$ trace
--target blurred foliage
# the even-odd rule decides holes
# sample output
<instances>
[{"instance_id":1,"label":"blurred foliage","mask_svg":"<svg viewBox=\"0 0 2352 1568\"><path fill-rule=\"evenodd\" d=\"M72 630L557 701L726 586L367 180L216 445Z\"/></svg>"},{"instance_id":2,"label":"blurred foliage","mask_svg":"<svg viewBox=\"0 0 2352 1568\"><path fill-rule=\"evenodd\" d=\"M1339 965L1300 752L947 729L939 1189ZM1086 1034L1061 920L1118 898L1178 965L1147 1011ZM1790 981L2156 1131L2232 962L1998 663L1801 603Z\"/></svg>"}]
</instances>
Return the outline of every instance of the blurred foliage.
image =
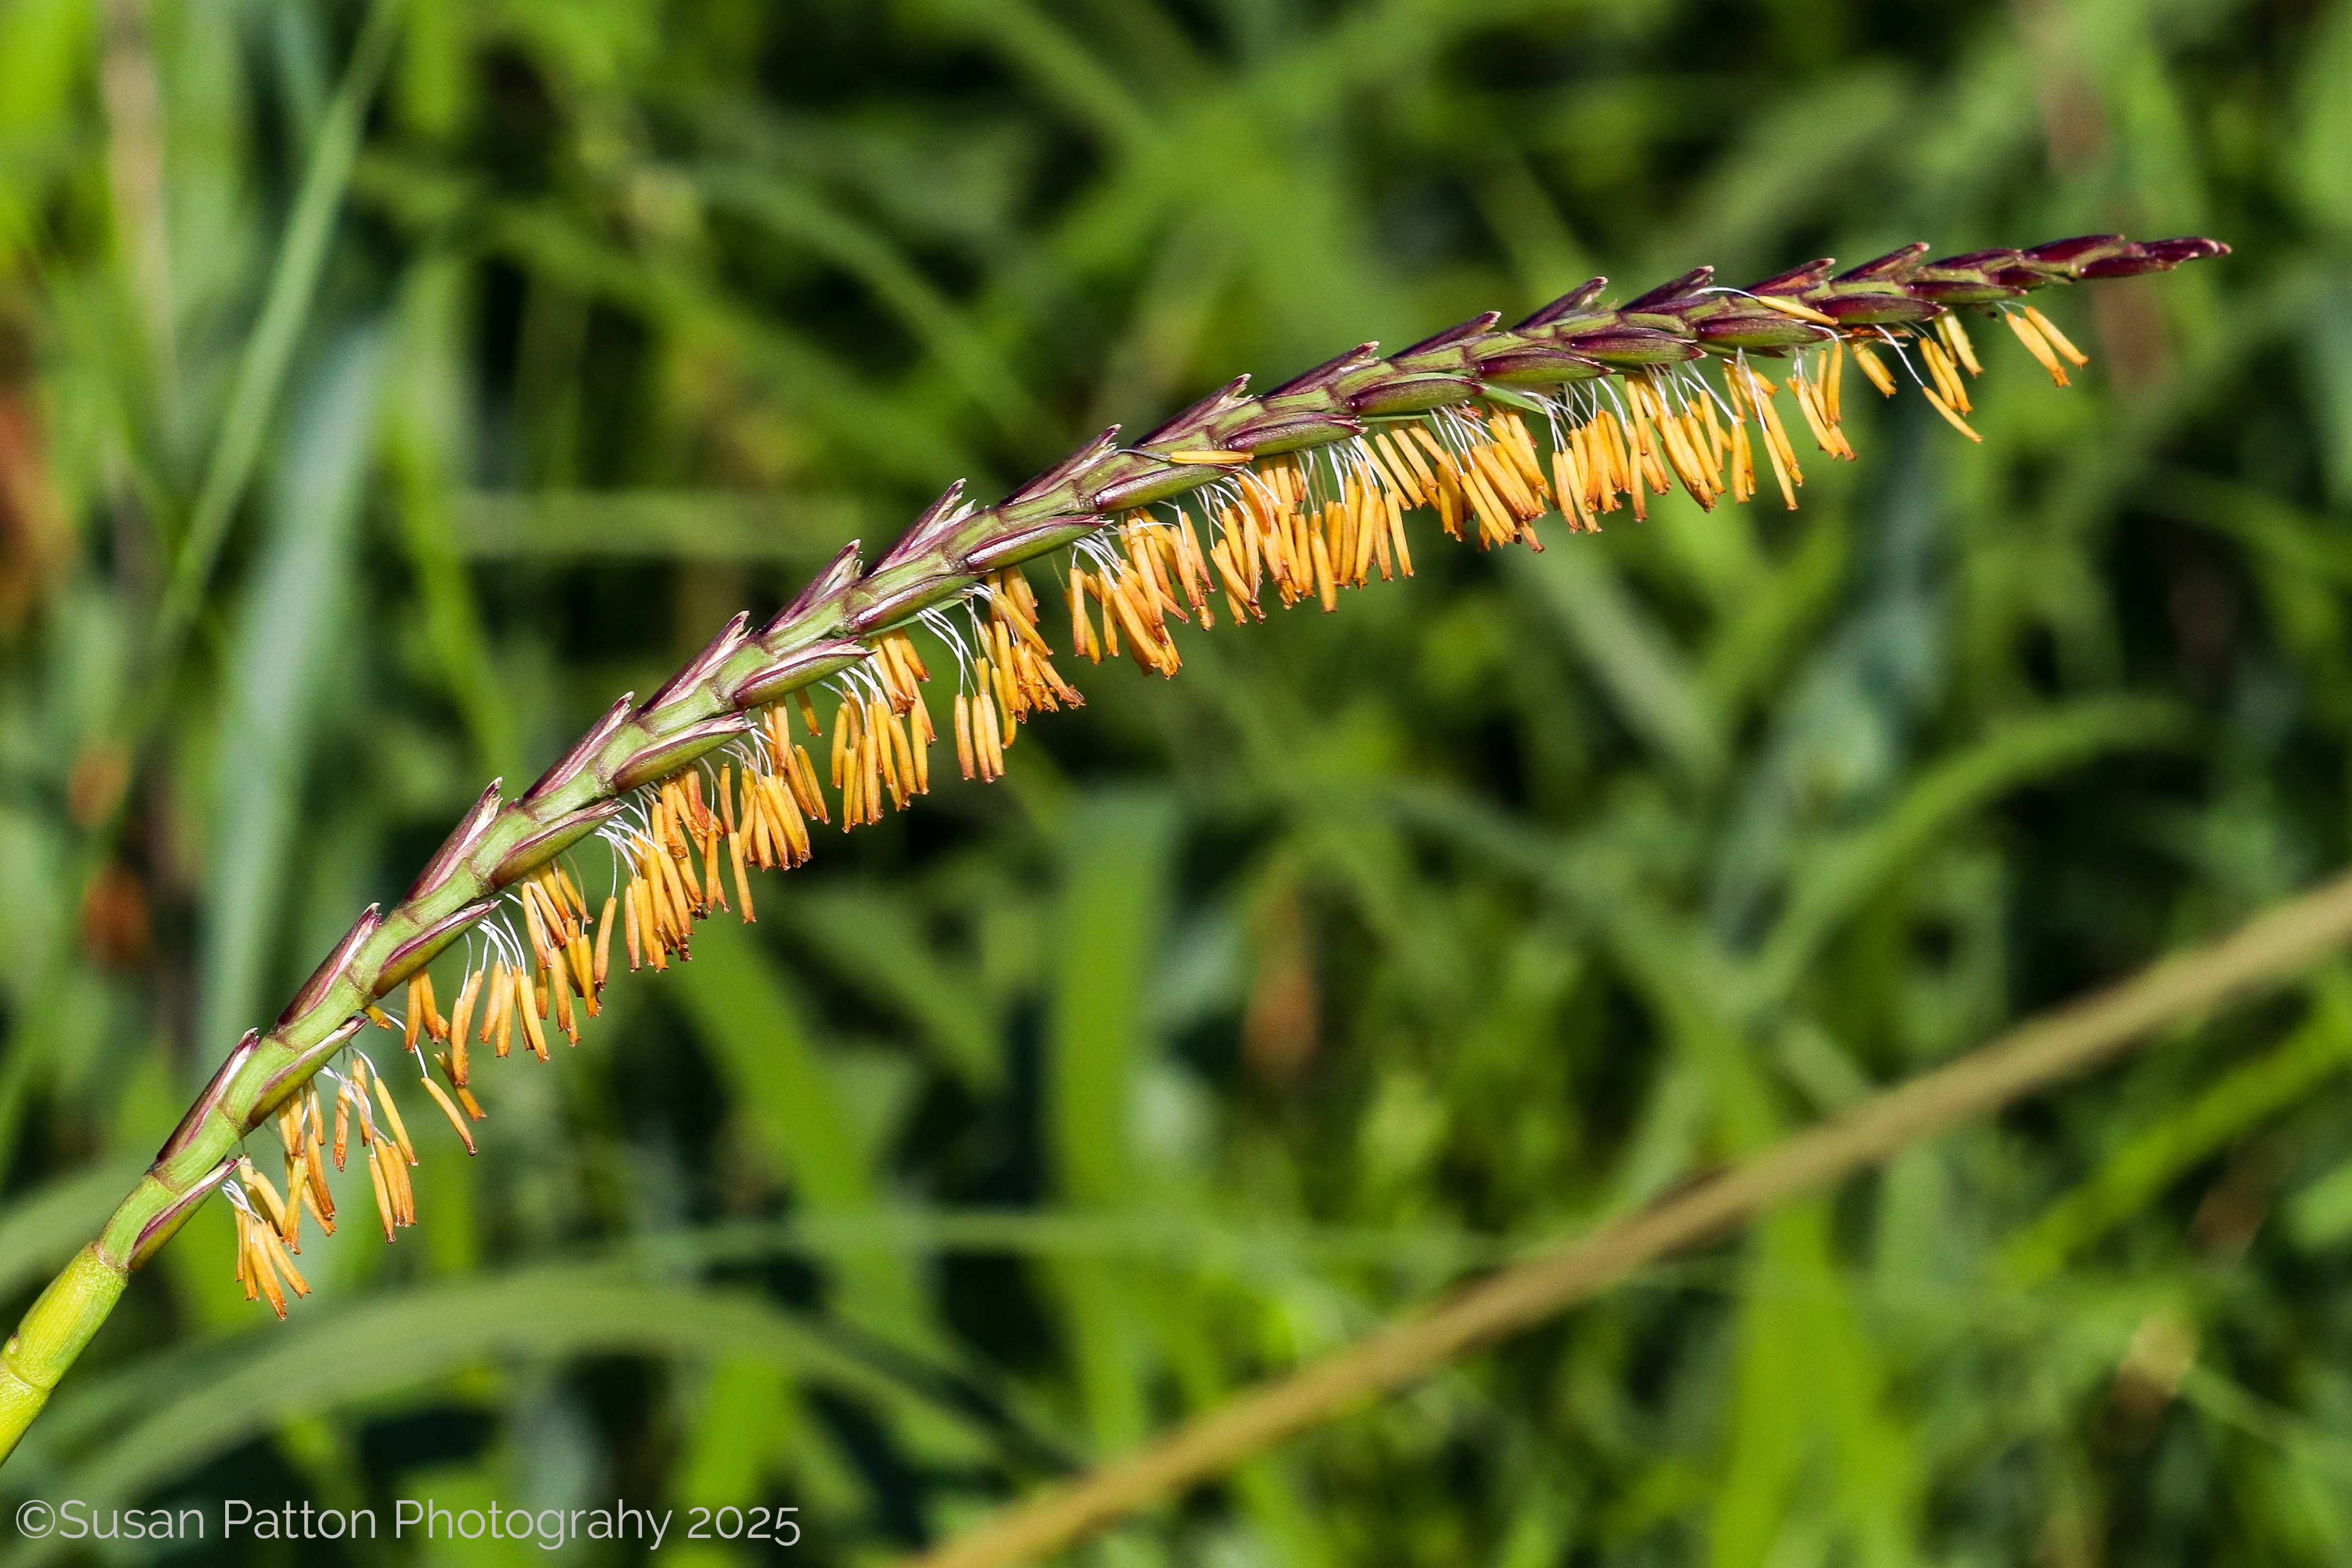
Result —
<instances>
[{"instance_id":1,"label":"blurred foliage","mask_svg":"<svg viewBox=\"0 0 2352 1568\"><path fill-rule=\"evenodd\" d=\"M1480 309L1527 310L1600 269L1637 289L1704 260L1734 280L1927 237L1947 252L2102 229L2227 237L2234 258L2063 297L2050 308L2099 363L2063 394L1996 332L1972 450L1916 400L1848 412L1862 463L1810 458L1801 511L1659 510L1535 557L1422 546L1416 580L1190 642L1176 682L1082 668L1088 706L1032 731L1002 788L953 785L761 891L757 928L709 928L689 967L628 982L576 1055L485 1070L485 1151L468 1163L431 1125L416 1230L388 1249L357 1218L303 1258L320 1293L282 1327L238 1299L218 1204L143 1273L0 1488L47 1499L464 1502L797 1505L809 1562L877 1562L1377 1323L1468 1268L1590 1225L2340 865L2352 817L2352 5L2312 0L2016 0L2005 7L1528 0L373 1L0 0L0 1284L13 1313L102 1216L236 1035L269 1016L363 902L396 894L488 774L526 779L622 689L647 689L738 606L770 609L846 536L879 543L951 479L1001 491L1111 421L1151 420L1234 373L1276 380L1368 337L1403 342ZM2326 1563L2352 1550L2351 979L2339 970L2276 1002L2199 1024L2125 1069L1958 1136L1286 1450L1087 1552L1100 1563ZM268 1562L414 1561L414 1545L282 1551Z\"/></svg>"}]
</instances>

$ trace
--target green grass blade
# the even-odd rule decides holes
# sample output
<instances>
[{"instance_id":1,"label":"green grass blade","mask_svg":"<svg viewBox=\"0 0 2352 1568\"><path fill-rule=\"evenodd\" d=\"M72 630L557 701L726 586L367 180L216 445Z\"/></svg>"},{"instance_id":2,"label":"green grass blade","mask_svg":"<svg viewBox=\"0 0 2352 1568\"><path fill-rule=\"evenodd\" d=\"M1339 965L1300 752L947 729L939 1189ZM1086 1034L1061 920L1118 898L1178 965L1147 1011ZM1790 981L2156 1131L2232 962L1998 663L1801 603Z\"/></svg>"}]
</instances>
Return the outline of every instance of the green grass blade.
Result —
<instances>
[{"instance_id":1,"label":"green grass blade","mask_svg":"<svg viewBox=\"0 0 2352 1568\"><path fill-rule=\"evenodd\" d=\"M2004 1245L1996 1262L1997 1276L2011 1289L2029 1289L2056 1275L2070 1258L2150 1205L2187 1172L2226 1149L2252 1128L2298 1105L2352 1060L2352 981L2338 968L2320 976L2311 1014L2302 1026L2268 1055L2234 1068L2116 1149L2090 1178L2074 1189Z\"/></svg>"},{"instance_id":2,"label":"green grass blade","mask_svg":"<svg viewBox=\"0 0 2352 1568\"><path fill-rule=\"evenodd\" d=\"M744 1296L634 1282L602 1270L557 1268L443 1284L334 1306L323 1301L283 1331L245 1336L199 1377L182 1381L165 1365L118 1373L128 1388L95 1384L52 1411L43 1440L91 1435L77 1403L112 1411L128 1396L141 1408L132 1423L107 1433L95 1450L63 1471L77 1495L92 1499L132 1499L295 1415L430 1384L493 1357L553 1358L596 1352L752 1358L872 1401L895 1413L919 1410L927 1419L961 1419L880 1367L847 1351L806 1320Z\"/></svg>"},{"instance_id":3,"label":"green grass blade","mask_svg":"<svg viewBox=\"0 0 2352 1568\"><path fill-rule=\"evenodd\" d=\"M2095 699L2018 721L1920 773L1877 820L1822 847L1810 857L1757 961L1761 990L1769 995L1784 995L1839 923L1957 821L2016 788L2116 750L2181 744L2185 716L2170 703L2142 699Z\"/></svg>"},{"instance_id":4,"label":"green grass blade","mask_svg":"<svg viewBox=\"0 0 2352 1568\"><path fill-rule=\"evenodd\" d=\"M157 616L152 642L156 667L169 668L202 602L233 518L253 477L324 269L335 224L364 132L366 114L398 36L401 0L374 0L346 70L312 144L259 314L242 355L205 475L176 550Z\"/></svg>"},{"instance_id":5,"label":"green grass blade","mask_svg":"<svg viewBox=\"0 0 2352 1568\"><path fill-rule=\"evenodd\" d=\"M1532 590L1591 669L1623 721L1687 779L1702 782L1715 777L1727 754L1717 720L1682 656L1624 584L1609 559L1596 549L1580 548L1507 557L1507 569Z\"/></svg>"},{"instance_id":6,"label":"green grass blade","mask_svg":"<svg viewBox=\"0 0 2352 1568\"><path fill-rule=\"evenodd\" d=\"M349 659L349 614L363 487L373 451L382 346L371 329L343 338L304 399L302 416L288 432L286 458L270 509L270 525L232 668L220 746L214 872L206 900L205 995L199 1035L213 1051L226 1050L247 1028L263 1023L264 996L299 816L300 789L330 671Z\"/></svg>"}]
</instances>

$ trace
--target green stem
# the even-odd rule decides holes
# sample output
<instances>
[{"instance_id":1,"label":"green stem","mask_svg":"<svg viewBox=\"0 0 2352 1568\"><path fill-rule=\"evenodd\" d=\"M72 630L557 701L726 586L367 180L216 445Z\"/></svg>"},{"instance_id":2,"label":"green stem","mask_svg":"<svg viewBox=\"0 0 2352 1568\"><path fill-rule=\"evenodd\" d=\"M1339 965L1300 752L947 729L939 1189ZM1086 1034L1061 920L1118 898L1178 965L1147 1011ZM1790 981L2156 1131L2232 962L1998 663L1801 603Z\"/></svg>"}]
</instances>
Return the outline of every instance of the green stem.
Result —
<instances>
[{"instance_id":1,"label":"green stem","mask_svg":"<svg viewBox=\"0 0 2352 1568\"><path fill-rule=\"evenodd\" d=\"M99 1237L41 1297L11 1344L0 1408L0 1458L4 1458L119 1298L126 1274L153 1255L226 1176L242 1142L337 1055L362 1023L362 1012L494 910L501 889L548 864L619 809L621 796L682 770L750 728L749 713L867 658L869 639L978 586L987 574L1062 549L1128 511L1192 492L1228 476L1227 463L1177 461L1176 453L1278 455L1333 445L1363 434L1368 420L1423 413L1480 400L1542 409L1525 389L1645 373L1706 354L1773 353L1829 340L1831 330L1758 304L1759 293L1798 304L1848 329L1931 321L1963 287L1990 300L2074 277L2093 262L2159 269L2214 250L2108 240L2051 258L2033 253L1983 253L1965 267L1921 263L1909 252L1834 279L1822 263L1743 291L1714 290L1704 269L1619 310L1591 306L1599 279L1513 329L1496 330L1492 313L1383 360L1369 345L1253 399L1235 382L1127 448L1111 431L994 507L963 509L955 486L872 571L863 570L855 543L793 605L755 635L741 616L646 704L622 702L523 796L501 805L497 782L400 904L381 919L372 907L271 1028L241 1040Z\"/></svg>"},{"instance_id":2,"label":"green stem","mask_svg":"<svg viewBox=\"0 0 2352 1568\"><path fill-rule=\"evenodd\" d=\"M104 1260L96 1243L84 1247L46 1288L0 1352L0 1463L4 1463L58 1383L106 1319L127 1283L128 1268Z\"/></svg>"}]
</instances>

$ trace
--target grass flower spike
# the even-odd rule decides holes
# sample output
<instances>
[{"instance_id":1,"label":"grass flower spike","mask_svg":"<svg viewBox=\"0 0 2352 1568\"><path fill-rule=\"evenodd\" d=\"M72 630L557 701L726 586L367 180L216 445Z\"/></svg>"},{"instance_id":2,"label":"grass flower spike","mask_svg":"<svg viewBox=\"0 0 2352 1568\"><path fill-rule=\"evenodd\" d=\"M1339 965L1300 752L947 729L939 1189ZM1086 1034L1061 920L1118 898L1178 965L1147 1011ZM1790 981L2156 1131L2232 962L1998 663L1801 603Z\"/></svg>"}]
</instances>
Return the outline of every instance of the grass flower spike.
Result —
<instances>
[{"instance_id":1,"label":"grass flower spike","mask_svg":"<svg viewBox=\"0 0 2352 1568\"><path fill-rule=\"evenodd\" d=\"M597 1018L614 963L660 970L690 958L696 924L719 911L756 920L754 869L789 869L811 858L817 830L873 824L927 793L943 726L964 778L997 779L1026 721L1084 701L1054 661L1125 658L1165 678L1182 662L1170 625L1263 620L1270 602L1335 610L1341 592L1414 571L1407 516L1427 510L1454 540L1540 549L1548 517L1583 533L1679 486L1704 508L1768 497L1793 509L1805 478L1795 433L1830 458L1853 458L1842 410L1861 382L1891 397L1907 383L1964 436L1982 360L1964 318L1998 319L2061 386L2084 357L2025 296L2050 284L2153 272L2227 251L2217 241L2097 237L1931 260L1915 245L1841 273L1824 259L1738 289L1701 268L1612 308L1597 278L1507 329L1489 312L1383 358L1368 343L1255 397L1238 379L1133 443L1112 428L1001 502L982 507L952 486L871 569L854 544L765 626L740 616L649 699L623 698L530 787L510 801L493 782L393 910L365 911L271 1026L240 1040L104 1229L42 1294L0 1355L0 1457L10 1450L139 1268L217 1190L236 1210L236 1279L281 1318L310 1288L296 1264L307 1216L325 1235L337 1226L325 1164L363 1164L386 1241L418 1217L409 1172L434 1137L476 1149L475 1066L524 1049L543 1063ZM283 1149L282 1187L244 1145L273 1120ZM1060 580L1051 617L1024 566L1058 555ZM411 1070L431 1109L411 1131L394 1083ZM446 1007L426 966L456 951L466 959ZM360 1046L371 1025L397 1037L383 1041L384 1072Z\"/></svg>"}]
</instances>

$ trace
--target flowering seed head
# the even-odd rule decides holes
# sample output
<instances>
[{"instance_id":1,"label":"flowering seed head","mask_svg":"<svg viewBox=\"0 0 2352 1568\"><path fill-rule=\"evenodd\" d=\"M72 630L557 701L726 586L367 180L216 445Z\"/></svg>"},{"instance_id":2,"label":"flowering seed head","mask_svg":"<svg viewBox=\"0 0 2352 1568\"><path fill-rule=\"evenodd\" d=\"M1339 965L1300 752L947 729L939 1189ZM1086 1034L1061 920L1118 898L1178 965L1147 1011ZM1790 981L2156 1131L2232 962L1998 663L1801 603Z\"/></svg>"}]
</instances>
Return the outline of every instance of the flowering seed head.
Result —
<instances>
[{"instance_id":1,"label":"flowering seed head","mask_svg":"<svg viewBox=\"0 0 2352 1568\"><path fill-rule=\"evenodd\" d=\"M807 820L834 821L821 774L785 721L789 700L812 738L825 732L812 689L832 691L831 781L845 833L928 794L935 729L924 687L954 666L948 724L964 778L995 780L1026 721L1084 701L1057 668L1023 563L1067 550L1068 653L1095 662L1124 652L1144 671L1172 678L1182 658L1171 625L1263 620L1267 598L1336 611L1347 592L1413 572L1406 517L1426 510L1445 534L1486 548L1544 548L1537 527L1556 512L1573 534L1679 486L1703 509L1759 495L1758 453L1783 505L1794 508L1805 476L1781 410L1829 457L1853 458L1841 399L1846 358L1885 396L1910 379L1939 416L1973 440L1971 381L1984 369L1959 312L1996 315L2060 386L2086 358L2025 294L2061 284L2158 271L2228 252L2218 241L2087 236L2020 250L1983 249L1932 260L1915 244L1841 271L1824 258L1737 289L1698 268L1612 309L1594 278L1507 328L1487 311L1385 357L1364 343L1253 398L1236 378L1128 447L1111 428L992 507L950 486L870 571L854 542L764 626L740 615L643 704L625 696L514 802L492 783L389 914L371 907L305 984L272 1029L240 1040L100 1240L100 1254L127 1267L142 1263L216 1187L238 1210L238 1280L279 1314L309 1288L289 1260L305 1211L333 1232L320 1071L337 1086L331 1154L341 1169L356 1129L386 1239L416 1217L407 1170L418 1156L390 1086L349 1044L367 1020L401 1033L429 1099L472 1152L471 1046L509 1057L515 1034L544 1062L550 1020L573 1043L600 1011L617 924L631 970L690 960L693 926L719 910L755 919L752 870L796 867L813 852ZM593 834L613 847L617 885L594 911L563 860ZM235 1150L242 1136L275 1117L286 1151L284 1194ZM467 958L446 1018L426 969L464 938ZM406 984L406 1018L396 1022L377 1002ZM929 661L908 634L920 626L940 651Z\"/></svg>"}]
</instances>

